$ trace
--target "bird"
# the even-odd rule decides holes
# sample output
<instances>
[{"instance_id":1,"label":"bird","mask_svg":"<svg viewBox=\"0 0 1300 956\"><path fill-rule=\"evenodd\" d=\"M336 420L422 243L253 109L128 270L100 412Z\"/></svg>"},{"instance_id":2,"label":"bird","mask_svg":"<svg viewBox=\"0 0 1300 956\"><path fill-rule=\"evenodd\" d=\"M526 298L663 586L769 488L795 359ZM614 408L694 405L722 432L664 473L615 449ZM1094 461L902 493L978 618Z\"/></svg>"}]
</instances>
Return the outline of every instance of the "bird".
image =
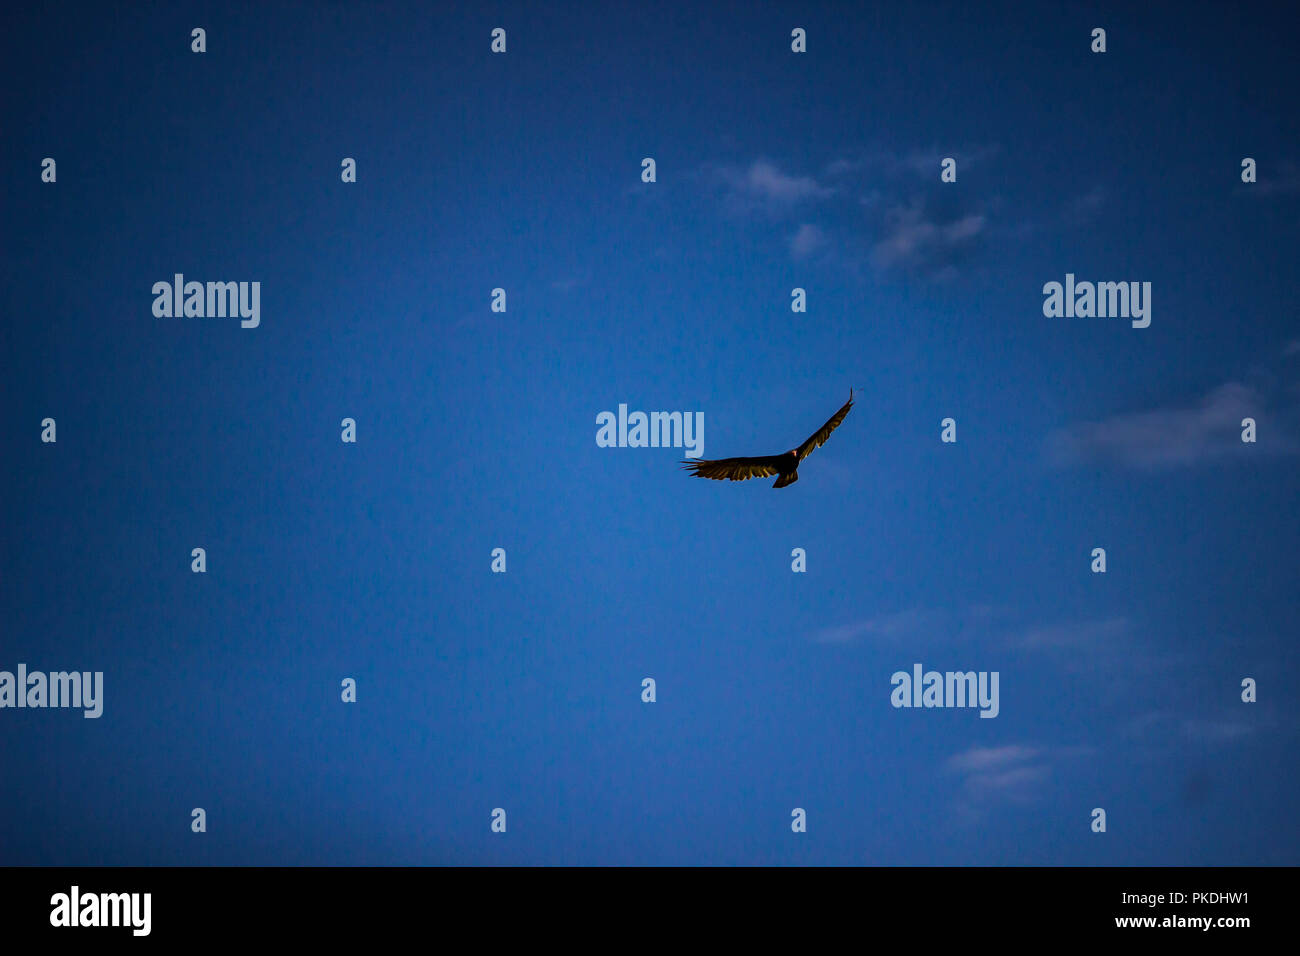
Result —
<instances>
[{"instance_id":1,"label":"bird","mask_svg":"<svg viewBox=\"0 0 1300 956\"><path fill-rule=\"evenodd\" d=\"M772 488L783 488L798 481L798 466L812 451L826 442L830 434L840 425L853 405L853 390L851 389L848 401L816 432L796 448L782 454L759 457L740 457L715 460L689 459L681 462L685 469L690 470L693 476L718 480L740 481L755 477L779 476Z\"/></svg>"}]
</instances>

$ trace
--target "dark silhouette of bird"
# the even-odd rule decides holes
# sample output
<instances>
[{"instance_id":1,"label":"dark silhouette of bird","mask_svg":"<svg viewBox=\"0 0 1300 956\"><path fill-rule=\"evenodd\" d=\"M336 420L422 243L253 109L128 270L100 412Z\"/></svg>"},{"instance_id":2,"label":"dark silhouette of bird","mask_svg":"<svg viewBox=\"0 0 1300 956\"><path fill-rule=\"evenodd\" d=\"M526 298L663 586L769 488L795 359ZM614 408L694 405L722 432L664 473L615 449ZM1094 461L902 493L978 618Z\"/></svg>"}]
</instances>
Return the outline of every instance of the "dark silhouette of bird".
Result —
<instances>
[{"instance_id":1,"label":"dark silhouette of bird","mask_svg":"<svg viewBox=\"0 0 1300 956\"><path fill-rule=\"evenodd\" d=\"M832 431L839 426L853 405L853 393L851 388L849 399L822 427L799 446L783 454L760 457L740 457L717 460L685 459L682 463L694 476L718 480L742 481L754 477L779 476L772 488L783 488L798 481L798 466L812 451L825 443Z\"/></svg>"}]
</instances>

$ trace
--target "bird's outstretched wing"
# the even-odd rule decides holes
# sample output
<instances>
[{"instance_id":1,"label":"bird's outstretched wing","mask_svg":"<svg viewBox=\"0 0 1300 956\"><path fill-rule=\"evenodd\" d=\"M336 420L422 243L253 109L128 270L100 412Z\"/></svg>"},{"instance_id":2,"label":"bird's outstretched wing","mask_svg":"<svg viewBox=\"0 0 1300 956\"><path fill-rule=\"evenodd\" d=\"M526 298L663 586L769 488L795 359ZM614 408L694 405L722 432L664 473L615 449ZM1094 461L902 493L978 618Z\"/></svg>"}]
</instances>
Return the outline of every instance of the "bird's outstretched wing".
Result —
<instances>
[{"instance_id":1,"label":"bird's outstretched wing","mask_svg":"<svg viewBox=\"0 0 1300 956\"><path fill-rule=\"evenodd\" d=\"M833 430L839 426L853 405L853 393L851 388L849 400L821 428L797 448L797 460L801 462L814 450L824 444Z\"/></svg>"},{"instance_id":2,"label":"bird's outstretched wing","mask_svg":"<svg viewBox=\"0 0 1300 956\"><path fill-rule=\"evenodd\" d=\"M755 477L768 477L778 474L774 455L765 457L741 457L716 460L689 460L681 462L694 476L718 480L740 481Z\"/></svg>"}]
</instances>

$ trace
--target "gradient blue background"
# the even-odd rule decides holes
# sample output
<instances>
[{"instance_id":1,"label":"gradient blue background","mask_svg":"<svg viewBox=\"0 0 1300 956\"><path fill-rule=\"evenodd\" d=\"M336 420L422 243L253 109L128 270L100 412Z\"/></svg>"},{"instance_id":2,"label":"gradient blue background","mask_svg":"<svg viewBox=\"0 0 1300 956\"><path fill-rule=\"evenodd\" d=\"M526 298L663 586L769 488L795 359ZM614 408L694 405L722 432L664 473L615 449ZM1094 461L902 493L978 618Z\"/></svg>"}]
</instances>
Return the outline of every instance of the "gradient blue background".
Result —
<instances>
[{"instance_id":1,"label":"gradient blue background","mask_svg":"<svg viewBox=\"0 0 1300 956\"><path fill-rule=\"evenodd\" d=\"M0 669L105 671L104 717L54 710L0 710L0 864L1296 864L1297 761L1300 330L1296 309L1298 66L1281 6L901 4L253 4L7 7L0 42L3 71L3 566L0 570ZM860 402L791 489L692 480L677 468L681 449L598 449L594 416L607 409L704 411L704 457L774 453L799 443L840 405L853 385ZM1001 714L891 708L889 675L914 664L1001 672ZM1152 281L1152 323L1043 317L1041 286L1069 272L1083 279ZM226 319L155 319L150 286L181 271L188 279L261 281L261 328ZM1219 414L1224 385L1256 413L1260 443L1244 447ZM941 156L958 158L958 183L939 182ZM508 54L488 53L494 26L508 29ZM1108 53L1088 52L1092 27L1108 29ZM1259 183L1240 183L1241 157L1258 160ZM792 27L808 29L808 54L789 52ZM58 444L38 441L43 417L58 419ZM339 442L343 417L358 420L359 444ZM508 574L489 573L492 548L508 550ZM790 313L792 287L808 289L809 312ZM208 833L190 833L190 808L207 809ZM1239 702L1244 676L1259 681L1259 703ZM945 416L958 419L958 444L938 441ZM1108 574L1088 571L1095 546L1108 549ZM342 157L357 158L358 183L340 183ZM808 833L790 833L791 808L808 810ZM58 184L39 182L44 156L58 160ZM658 160L658 183L640 183L642 157ZM192 27L207 29L207 54L189 52ZM658 680L658 703L640 702L642 677ZM489 832L496 806L509 811L507 835ZM339 702L345 676L360 684L355 706ZM1150 465L1132 425L1163 449ZM791 548L807 549L808 573L791 573ZM209 573L190 573L190 549L202 546ZM1108 833L1089 832L1095 806L1108 810ZM496 286L509 292L507 314L488 310Z\"/></svg>"}]
</instances>

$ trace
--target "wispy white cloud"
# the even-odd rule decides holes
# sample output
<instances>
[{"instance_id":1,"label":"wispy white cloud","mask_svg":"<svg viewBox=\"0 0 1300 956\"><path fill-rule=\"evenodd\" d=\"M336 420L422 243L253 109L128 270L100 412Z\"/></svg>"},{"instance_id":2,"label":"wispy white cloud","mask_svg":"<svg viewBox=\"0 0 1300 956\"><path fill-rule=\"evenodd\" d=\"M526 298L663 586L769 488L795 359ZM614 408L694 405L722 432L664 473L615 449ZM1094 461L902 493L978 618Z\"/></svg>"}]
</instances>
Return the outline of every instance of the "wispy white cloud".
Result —
<instances>
[{"instance_id":1,"label":"wispy white cloud","mask_svg":"<svg viewBox=\"0 0 1300 956\"><path fill-rule=\"evenodd\" d=\"M1106 462L1147 469L1193 464L1240 453L1251 447L1240 441L1242 418L1258 418L1263 410L1263 399L1256 390L1242 383L1230 382L1215 389L1194 405L1122 414L1099 421L1074 425L1049 436L1047 449L1049 460L1059 466L1093 462Z\"/></svg>"},{"instance_id":2,"label":"wispy white cloud","mask_svg":"<svg viewBox=\"0 0 1300 956\"><path fill-rule=\"evenodd\" d=\"M883 613L813 632L811 640L818 643L841 644L873 638L891 642L927 643L929 639L962 638L972 633L995 631L1004 627L1010 611L1006 608L980 604L957 609L949 609L934 607L918 607Z\"/></svg>"},{"instance_id":3,"label":"wispy white cloud","mask_svg":"<svg viewBox=\"0 0 1300 956\"><path fill-rule=\"evenodd\" d=\"M1055 623L1030 628L1013 639L1013 645L1025 649L1072 649L1099 650L1111 646L1115 641L1128 637L1132 630L1131 621L1124 616L1100 620Z\"/></svg>"},{"instance_id":4,"label":"wispy white cloud","mask_svg":"<svg viewBox=\"0 0 1300 956\"><path fill-rule=\"evenodd\" d=\"M826 247L827 241L825 232L819 227L813 224L805 223L800 226L792 238L790 244L791 254L796 261L804 260L809 258Z\"/></svg>"},{"instance_id":5,"label":"wispy white cloud","mask_svg":"<svg viewBox=\"0 0 1300 956\"><path fill-rule=\"evenodd\" d=\"M1131 617L1121 615L1088 619L1051 621L1044 623L1025 623L1022 614L1010 608L985 605L974 605L957 609L921 607L879 614L812 632L810 639L816 643L845 644L868 640L924 646L957 641L968 643L973 639L1004 652L1075 651L1084 653L1094 666L1101 657L1109 659L1121 657L1128 667L1171 664L1171 658L1152 658L1137 639L1137 629Z\"/></svg>"},{"instance_id":6,"label":"wispy white cloud","mask_svg":"<svg viewBox=\"0 0 1300 956\"><path fill-rule=\"evenodd\" d=\"M1236 192L1259 197L1270 197L1300 194L1300 167L1294 160L1280 159L1276 161L1262 161L1257 164L1257 182L1248 184L1238 182Z\"/></svg>"},{"instance_id":7,"label":"wispy white cloud","mask_svg":"<svg viewBox=\"0 0 1300 956\"><path fill-rule=\"evenodd\" d=\"M949 280L987 237L992 200L972 200L958 191L931 197L922 185L928 176L938 181L941 160L950 155L958 161L959 176L997 154L999 147L986 145L955 151L934 148L895 153L880 151L842 156L826 163L818 174L794 171L764 156L744 165L705 165L695 174L721 190L724 207L741 216L764 219L798 219L799 225L788 241L788 251L795 262L823 256L856 274L869 265L882 272L910 272L926 279ZM841 203L832 210L822 202L834 196L851 201L856 196L857 206ZM865 220L855 231L852 210L856 208Z\"/></svg>"},{"instance_id":8,"label":"wispy white cloud","mask_svg":"<svg viewBox=\"0 0 1300 956\"><path fill-rule=\"evenodd\" d=\"M893 208L885 217L884 235L874 245L872 254L875 264L884 269L909 268L922 270L936 276L949 274L955 269L957 261L974 246L974 242L984 230L987 222L984 214L970 213L946 221L928 213L918 203L910 206Z\"/></svg>"},{"instance_id":9,"label":"wispy white cloud","mask_svg":"<svg viewBox=\"0 0 1300 956\"><path fill-rule=\"evenodd\" d=\"M968 791L986 797L1000 797L1016 802L1029 802L1034 797L1033 786L1048 778L1049 768L1044 765L1015 767L1001 771L970 774L965 782Z\"/></svg>"},{"instance_id":10,"label":"wispy white cloud","mask_svg":"<svg viewBox=\"0 0 1300 956\"><path fill-rule=\"evenodd\" d=\"M1000 747L975 747L951 757L947 763L949 769L964 773L986 773L1001 772L1009 767L1035 759L1041 753L1040 749L1016 745L1008 745Z\"/></svg>"},{"instance_id":11,"label":"wispy white cloud","mask_svg":"<svg viewBox=\"0 0 1300 956\"><path fill-rule=\"evenodd\" d=\"M1248 723L1239 720L1194 718L1183 721L1183 728L1189 737L1213 743L1228 742L1240 739L1254 733L1254 728Z\"/></svg>"},{"instance_id":12,"label":"wispy white cloud","mask_svg":"<svg viewBox=\"0 0 1300 956\"><path fill-rule=\"evenodd\" d=\"M1064 217L1068 225L1082 225L1090 221L1098 215L1107 198L1107 191L1100 186L1095 186L1087 192L1068 201Z\"/></svg>"},{"instance_id":13,"label":"wispy white cloud","mask_svg":"<svg viewBox=\"0 0 1300 956\"><path fill-rule=\"evenodd\" d=\"M922 179L930 177L937 181L940 174L942 160L951 157L956 161L959 181L972 167L981 167L1001 153L999 144L972 144L963 146L932 146L901 151L871 150L850 152L826 164L823 174L824 179L833 180L844 178L869 179L912 177Z\"/></svg>"},{"instance_id":14,"label":"wispy white cloud","mask_svg":"<svg viewBox=\"0 0 1300 956\"><path fill-rule=\"evenodd\" d=\"M951 156L957 163L958 181L1001 151L996 144L955 149L936 147L893 153L879 151L840 159L826 166L825 178L847 190L849 181L870 184L870 188L858 190L858 203L865 218L870 239L869 260L878 271L911 273L925 279L944 281L954 278L988 237L991 210L996 204L992 198L977 200L951 186L937 192L924 188L939 182L942 161Z\"/></svg>"},{"instance_id":15,"label":"wispy white cloud","mask_svg":"<svg viewBox=\"0 0 1300 956\"><path fill-rule=\"evenodd\" d=\"M932 609L911 609L885 614L842 625L825 628L812 634L811 639L817 643L840 644L851 643L862 639L875 638L890 640L914 636L923 631L934 630L943 626L948 619L948 615L944 612Z\"/></svg>"},{"instance_id":16,"label":"wispy white cloud","mask_svg":"<svg viewBox=\"0 0 1300 956\"><path fill-rule=\"evenodd\" d=\"M551 282L551 287L559 292L566 293L583 284L585 280L583 278L574 276L562 279L555 280Z\"/></svg>"},{"instance_id":17,"label":"wispy white cloud","mask_svg":"<svg viewBox=\"0 0 1300 956\"><path fill-rule=\"evenodd\" d=\"M1089 619L1063 620L1006 629L1002 646L1012 652L1046 656L1074 681L1084 680L1107 695L1124 694L1124 688L1145 675L1168 672L1186 663L1181 651L1164 647L1154 640L1127 615Z\"/></svg>"},{"instance_id":18,"label":"wispy white cloud","mask_svg":"<svg viewBox=\"0 0 1300 956\"><path fill-rule=\"evenodd\" d=\"M1166 746L1172 740L1180 739L1192 743L1212 746L1240 741L1253 735L1257 729L1255 724L1235 716L1216 715L1191 717L1168 711L1150 711L1133 720L1127 729L1129 736Z\"/></svg>"},{"instance_id":19,"label":"wispy white cloud","mask_svg":"<svg viewBox=\"0 0 1300 956\"><path fill-rule=\"evenodd\" d=\"M945 765L946 770L960 777L961 783L956 805L958 817L972 823L980 821L992 810L1005 804L1024 805L1034 803L1051 774L1053 756L1041 748L1018 745L1007 745L999 747L974 747L950 757ZM1077 749L1060 754L1083 752Z\"/></svg>"},{"instance_id":20,"label":"wispy white cloud","mask_svg":"<svg viewBox=\"0 0 1300 956\"><path fill-rule=\"evenodd\" d=\"M775 163L765 158L758 158L745 167L733 166L721 166L712 170L724 188L729 205L736 211L782 215L807 202L828 197L834 194L834 189L820 183L813 177L785 172Z\"/></svg>"},{"instance_id":21,"label":"wispy white cloud","mask_svg":"<svg viewBox=\"0 0 1300 956\"><path fill-rule=\"evenodd\" d=\"M822 197L831 195L832 190L822 186L812 177L802 176L794 176L784 173L772 163L761 159L755 161L750 167L743 180L743 187L752 193L774 201L790 203L805 199Z\"/></svg>"}]
</instances>

